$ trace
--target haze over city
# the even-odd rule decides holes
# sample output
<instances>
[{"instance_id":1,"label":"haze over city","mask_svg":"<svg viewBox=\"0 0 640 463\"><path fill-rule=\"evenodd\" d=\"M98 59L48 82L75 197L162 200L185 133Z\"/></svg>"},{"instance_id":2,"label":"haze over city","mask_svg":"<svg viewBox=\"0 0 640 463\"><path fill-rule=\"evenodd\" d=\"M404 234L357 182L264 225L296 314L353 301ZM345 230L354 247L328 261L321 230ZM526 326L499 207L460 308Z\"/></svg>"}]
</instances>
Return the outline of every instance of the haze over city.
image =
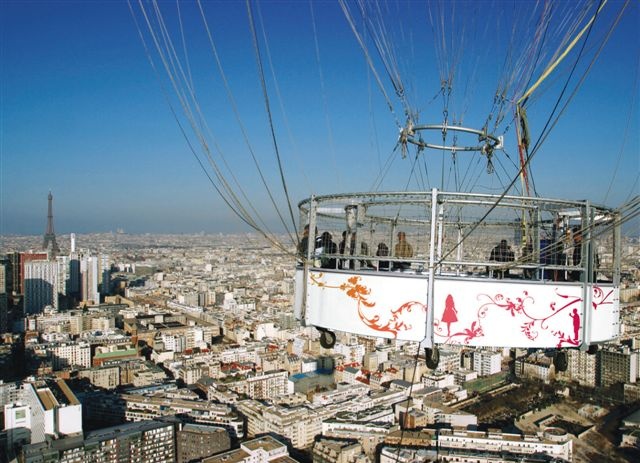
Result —
<instances>
[{"instance_id":1,"label":"haze over city","mask_svg":"<svg viewBox=\"0 0 640 463\"><path fill-rule=\"evenodd\" d=\"M45 228L46 196L52 190L57 233L121 230L128 232L232 232L249 230L218 197L187 145L171 109L186 126L140 9L123 1L4 1L0 6L2 92L0 155L0 234L41 234ZM256 2L252 11L286 180L293 205L312 194L370 190L389 159L392 165L377 190L416 190L430 185L440 187L441 152L424 151L428 182L419 183L410 157L402 159L396 145L399 124L405 124L402 105L372 44L367 49L374 65L370 68L340 2ZM639 155L638 68L639 4L631 1L617 23L624 1L609 1L589 31L584 49L575 46L558 75L548 81L527 112L533 140L539 136L560 94L565 102L583 74L587 76L532 162L532 176L539 196L588 200L616 208L638 192ZM526 49L535 32L535 21L517 21L517 31L503 26L514 22L509 2L455 2L458 20L469 25L465 32L439 41L431 15L439 14L440 4L400 3L385 6L378 14L391 26L371 26L371 30L389 41L389 71L399 71L410 106L419 112L420 123L443 123L443 102L439 95L443 68L456 60L438 55L447 49L460 55L448 119L478 129L483 126L501 74L505 47L512 46L515 53ZM226 155L248 198L277 232L281 228L248 158L247 148L216 66L197 3L181 3L182 35L175 4L159 2L173 41L192 79L216 147ZM201 2L212 37L247 136L275 193L278 207L285 208L256 60L245 2ZM493 177L481 178L476 187L486 192L499 192L513 173L517 155L513 125L501 128L507 138ZM547 50L547 60L568 31L559 31ZM376 71L396 112L391 113L372 69ZM456 189L450 173L444 188ZM151 67L141 34L157 69ZM457 162L465 162L467 153L459 153ZM358 10L348 2L352 16ZM591 58L598 57L587 74ZM476 26L479 40L470 32Z\"/></svg>"},{"instance_id":2,"label":"haze over city","mask_svg":"<svg viewBox=\"0 0 640 463\"><path fill-rule=\"evenodd\" d=\"M625 463L640 460L640 2L629 0L159 0L0 0L0 463L476 463Z\"/></svg>"}]
</instances>

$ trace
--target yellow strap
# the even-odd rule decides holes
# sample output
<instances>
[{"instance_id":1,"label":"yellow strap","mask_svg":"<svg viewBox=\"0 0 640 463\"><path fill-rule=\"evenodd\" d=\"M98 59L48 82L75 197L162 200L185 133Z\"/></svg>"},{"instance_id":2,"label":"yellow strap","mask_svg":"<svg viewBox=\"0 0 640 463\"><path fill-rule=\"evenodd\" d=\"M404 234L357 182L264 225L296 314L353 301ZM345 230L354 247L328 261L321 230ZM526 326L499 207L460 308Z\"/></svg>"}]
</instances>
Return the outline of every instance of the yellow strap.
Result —
<instances>
[{"instance_id":1,"label":"yellow strap","mask_svg":"<svg viewBox=\"0 0 640 463\"><path fill-rule=\"evenodd\" d=\"M557 66L566 56L571 50L582 36L588 29L604 6L605 6L608 0L604 0L598 10L590 20L584 27L580 32L572 41L565 50L558 58L555 62L550 65L535 83L535 84L528 89L525 93L517 102L518 105L532 93L540 84Z\"/></svg>"}]
</instances>

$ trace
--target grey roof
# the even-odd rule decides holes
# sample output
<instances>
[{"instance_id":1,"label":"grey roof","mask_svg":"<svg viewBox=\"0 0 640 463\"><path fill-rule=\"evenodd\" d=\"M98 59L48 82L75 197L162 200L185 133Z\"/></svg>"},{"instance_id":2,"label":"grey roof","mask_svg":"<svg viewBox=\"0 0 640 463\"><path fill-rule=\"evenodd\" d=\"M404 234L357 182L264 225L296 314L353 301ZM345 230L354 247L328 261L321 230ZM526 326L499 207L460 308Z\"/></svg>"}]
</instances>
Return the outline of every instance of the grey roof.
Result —
<instances>
[{"instance_id":1,"label":"grey roof","mask_svg":"<svg viewBox=\"0 0 640 463\"><path fill-rule=\"evenodd\" d=\"M120 425L104 428L86 433L85 438L85 445L91 444L113 439L117 437L122 437L128 434L132 434L140 432L145 432L166 427L173 427L172 423L153 420L148 420L144 421L124 423Z\"/></svg>"}]
</instances>

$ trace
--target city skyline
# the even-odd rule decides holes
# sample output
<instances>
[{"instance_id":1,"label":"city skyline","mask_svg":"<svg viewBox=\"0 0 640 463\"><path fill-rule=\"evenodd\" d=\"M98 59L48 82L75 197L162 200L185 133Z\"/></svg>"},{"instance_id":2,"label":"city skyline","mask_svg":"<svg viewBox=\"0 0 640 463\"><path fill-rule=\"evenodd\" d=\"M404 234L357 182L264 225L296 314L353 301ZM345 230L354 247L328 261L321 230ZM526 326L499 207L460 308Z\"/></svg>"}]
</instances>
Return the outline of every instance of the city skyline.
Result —
<instances>
[{"instance_id":1,"label":"city skyline","mask_svg":"<svg viewBox=\"0 0 640 463\"><path fill-rule=\"evenodd\" d=\"M291 303L295 291L288 257L263 244L238 237L228 240L209 237L153 240L124 235L125 242L91 240L92 248L107 252L109 265L104 302L65 310L45 309L26 318L27 334L12 333L13 344L3 343L5 380L1 386L8 442L20 442L28 428L26 445L10 449L33 460L57 453L59 461L93 461L113 450L113 441L142 440L142 444L129 447L143 454L139 461L159 462L157 439L162 440L166 463L193 458L193 454L215 462L230 458L224 450L254 448L252 439L270 431L272 437L285 440L297 455L317 456L323 443L336 450L334 439L342 439L368 462L387 453L377 443L448 456L451 460L474 453L486 456L488 442L526 459L528 454L563 455L563 460L579 462L637 456L633 430L621 424L639 421L631 416L638 396L637 300L634 286L620 291L621 322L626 327L619 342L601 345L596 355L569 347L567 371L558 371L548 352L539 351L475 348L464 343L443 345L437 369L426 366L417 344L339 332L334 349L325 349L314 326L297 324ZM180 441L193 421L208 438L190 440L190 458L180 458ZM488 316L524 317L526 313L496 307ZM21 336L28 337L21 357L11 353ZM153 440L143 440L145 430L164 428ZM615 420L610 432L602 432L601 424ZM591 440L576 437L589 429ZM37 399L42 395L57 399L49 402ZM624 383L624 395L619 396L617 386ZM559 387L570 393L557 395Z\"/></svg>"},{"instance_id":2,"label":"city skyline","mask_svg":"<svg viewBox=\"0 0 640 463\"><path fill-rule=\"evenodd\" d=\"M46 229L46 196L51 190L56 234L99 232L121 229L133 233L229 233L249 230L222 202L190 152L166 100L175 99L161 68L156 75L138 35L142 34L153 52L144 24L139 8L132 15L126 2L7 2L2 3L2 109L0 234L42 235ZM310 195L370 190L386 159L393 154L402 109L377 54L370 68L339 3L268 3L252 5L277 138L282 154L292 205ZM616 207L638 192L639 149L638 82L638 4L630 3L580 89L532 163L536 189L540 196L588 200ZM270 185L280 187L245 3L203 2L203 7L231 90L257 156L265 165ZM191 70L215 144L233 161L247 151L210 52L203 47L201 53L190 55ZM391 30L384 30L397 51L398 67L423 123L441 123L441 107L427 103L438 91L438 44L429 30L407 48ZM452 100L451 115L478 129L486 116L483 109L493 98L497 78L466 56L460 88L474 84L475 92ZM528 111L535 141L570 75L570 65L547 86ZM612 1L596 21L584 51L586 58L570 82L568 93L577 84L624 3ZM391 169L380 190L418 189L410 158L402 159L397 149ZM261 212L269 207L255 174L249 172L250 163L240 159L233 168L253 205ZM508 137L507 157L495 162L500 179L481 178L478 186L488 192L499 192L518 153ZM189 46L206 42L196 6L188 3L182 11ZM405 23L408 30L430 29L429 8L417 9L416 23ZM378 71L396 111L391 115L371 69ZM161 4L174 39L180 39L175 12ZM511 14L500 10L510 2L498 2L493 20L508 21ZM434 158L431 183L440 175L440 153L427 153ZM496 41L510 29L497 27L484 37ZM265 222L277 233L279 225L274 213L266 213ZM477 12L460 2L463 19L472 20ZM277 193L276 203L284 209L283 194ZM479 51L465 41L469 53ZM567 57L575 61L578 48ZM276 80L270 75L271 60ZM514 127L504 133L511 138Z\"/></svg>"}]
</instances>

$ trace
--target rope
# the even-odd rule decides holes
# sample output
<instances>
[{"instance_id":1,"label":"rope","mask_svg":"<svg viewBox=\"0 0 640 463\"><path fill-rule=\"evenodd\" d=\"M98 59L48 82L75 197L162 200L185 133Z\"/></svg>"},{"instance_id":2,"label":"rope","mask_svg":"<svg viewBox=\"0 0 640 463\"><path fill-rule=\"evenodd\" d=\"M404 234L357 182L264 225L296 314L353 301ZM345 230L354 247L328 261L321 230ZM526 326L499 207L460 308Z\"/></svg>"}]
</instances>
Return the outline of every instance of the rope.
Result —
<instances>
[{"instance_id":1,"label":"rope","mask_svg":"<svg viewBox=\"0 0 640 463\"><path fill-rule=\"evenodd\" d=\"M629 2L629 0L627 0L621 9L616 19L610 28L605 38L594 56L571 94L561 109L557 117L549 127L548 131L539 137L532 151L531 157L536 153L540 146L546 139L551 131L555 126L559 119L575 96L579 88L580 88L601 52L621 18L623 13ZM549 124L549 119L545 125L545 129ZM554 108L558 106L559 99Z\"/></svg>"},{"instance_id":2,"label":"rope","mask_svg":"<svg viewBox=\"0 0 640 463\"><path fill-rule=\"evenodd\" d=\"M258 1L257 5L257 9L261 27L263 39L275 90L282 115L283 120L287 133L289 141L293 149L294 157L298 165L298 169L308 188L309 196L311 196L312 192L311 184L306 173L301 164L300 151L293 134L287 113L284 106L282 95L276 74L268 41L265 29L260 6L261 5Z\"/></svg>"},{"instance_id":3,"label":"rope","mask_svg":"<svg viewBox=\"0 0 640 463\"><path fill-rule=\"evenodd\" d=\"M234 203L239 213L243 215L245 223L250 221L252 228L259 228L255 221L248 212L227 181L212 156L206 139L194 119L193 112L185 96L190 95L200 120L204 120L197 99L193 90L190 86L176 53L157 4L154 0L153 4L156 17L167 53L165 54L160 44L143 5L139 1L140 7L159 55L176 94L183 108L185 114L209 161L218 180L228 196L228 200ZM267 231L269 231L264 222L253 206L249 201L234 175L220 149L215 145L224 163L247 202ZM178 70L187 89L187 95L180 89L174 73Z\"/></svg>"},{"instance_id":4,"label":"rope","mask_svg":"<svg viewBox=\"0 0 640 463\"><path fill-rule=\"evenodd\" d=\"M624 149L628 140L629 130L632 121L637 119L633 119L634 112L634 108L636 104L638 95L638 91L632 91L633 95L629 107L629 111L623 137L623 141L620 148L613 174L604 198L603 203L606 203L617 174L622 157ZM634 82L637 83L640 71L640 56L639 56L636 64L635 77Z\"/></svg>"},{"instance_id":5,"label":"rope","mask_svg":"<svg viewBox=\"0 0 640 463\"><path fill-rule=\"evenodd\" d=\"M275 210L281 222L288 232L288 227L276 203L274 196L269 187L261 167L257 159L249 139L247 131L241 119L238 108L232 93L218 53L200 0L197 0L199 9L205 28L209 43L215 58L216 64L226 91L227 96L233 111L247 147L262 183Z\"/></svg>"},{"instance_id":6,"label":"rope","mask_svg":"<svg viewBox=\"0 0 640 463\"><path fill-rule=\"evenodd\" d=\"M247 12L251 30L256 58L266 111L268 116L269 127L277 161L280 178L287 203L292 226L294 230L296 228L293 210L285 178L279 149L276 136L271 109L264 73L264 69L262 63L256 30L252 12L250 0L246 0ZM283 217L280 217L285 228L289 234L291 239L298 245L299 241L297 233L294 240L291 232L284 221ZM280 215L278 210L278 215Z\"/></svg>"},{"instance_id":7,"label":"rope","mask_svg":"<svg viewBox=\"0 0 640 463\"><path fill-rule=\"evenodd\" d=\"M339 0L343 12L365 56L368 65L374 76L380 90L385 98L388 108L393 116L397 127L402 128L397 118L391 101L377 72L373 63L369 52L361 36L357 30L354 23L353 18L344 0Z\"/></svg>"},{"instance_id":8,"label":"rope","mask_svg":"<svg viewBox=\"0 0 640 463\"><path fill-rule=\"evenodd\" d=\"M227 198L223 192L214 181L205 167L192 144L182 124L179 119L166 90L152 56L145 40L143 34L130 2L129 0L127 3L131 14L135 24L144 49L151 66L160 84L162 92L168 104L170 110L192 154L207 177L210 182L221 198L237 217L249 226L258 231L254 224L243 214L232 205L230 199ZM148 25L150 25L144 9L142 10Z\"/></svg>"},{"instance_id":9,"label":"rope","mask_svg":"<svg viewBox=\"0 0 640 463\"><path fill-rule=\"evenodd\" d=\"M314 41L315 55L318 68L324 113L325 113L325 120L329 141L329 148L331 153L331 157L333 165L333 171L336 175L338 187L341 185L341 179L340 175L341 169L339 169L336 160L336 154L334 142L333 131L329 116L327 95L323 70L320 57L320 50L313 4L312 0L309 0L309 4Z\"/></svg>"},{"instance_id":10,"label":"rope","mask_svg":"<svg viewBox=\"0 0 640 463\"><path fill-rule=\"evenodd\" d=\"M194 119L194 113L187 99L187 95L192 99L197 113L201 116L198 102L190 82L183 70L165 26L157 2L153 4L159 30L163 39L159 40L144 5L139 0L139 6L157 50L160 59L174 88L177 97L184 110L186 117L199 140L220 185L217 184L208 172L193 146L173 106L156 67L130 2L128 5L149 60L160 83L163 92L175 120L192 153L212 185L225 203L240 220L259 233L276 248L288 254L294 255L274 238L266 225L264 228L259 226L243 205L223 175L212 156L207 141L196 123ZM184 83L185 90L180 86L180 82ZM260 215L256 213L256 217L261 220ZM182 81L176 80L181 75ZM165 53L161 44L164 44Z\"/></svg>"},{"instance_id":11,"label":"rope","mask_svg":"<svg viewBox=\"0 0 640 463\"><path fill-rule=\"evenodd\" d=\"M565 50L543 73L533 86L528 89L517 101L517 104L524 104L527 98L546 78L566 56L580 39L584 33L590 31L593 24L600 11L606 4L609 0L601 0L599 7L594 15L591 19L569 45Z\"/></svg>"}]
</instances>

